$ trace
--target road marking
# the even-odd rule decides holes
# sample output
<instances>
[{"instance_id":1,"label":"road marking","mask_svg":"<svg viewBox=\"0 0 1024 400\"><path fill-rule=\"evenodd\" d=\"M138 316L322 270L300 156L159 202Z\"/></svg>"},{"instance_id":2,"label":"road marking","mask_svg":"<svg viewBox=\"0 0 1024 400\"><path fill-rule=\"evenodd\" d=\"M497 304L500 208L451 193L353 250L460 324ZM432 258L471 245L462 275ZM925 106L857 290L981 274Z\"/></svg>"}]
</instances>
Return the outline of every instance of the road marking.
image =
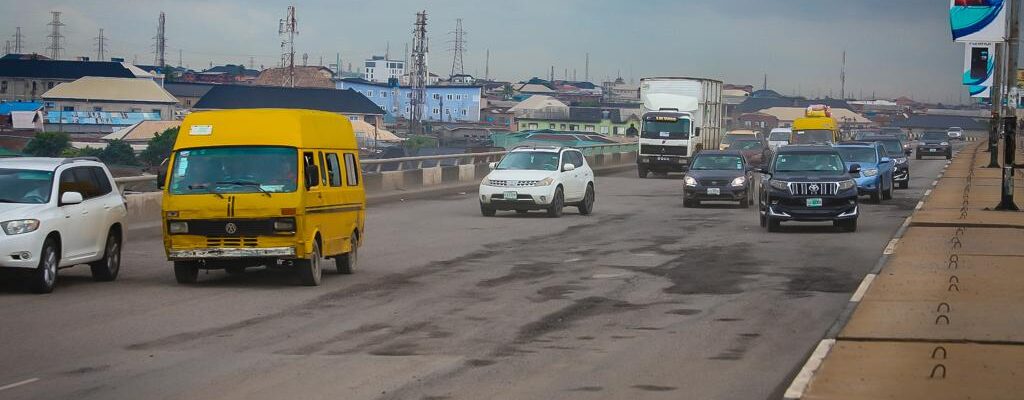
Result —
<instances>
[{"instance_id":1,"label":"road marking","mask_svg":"<svg viewBox=\"0 0 1024 400\"><path fill-rule=\"evenodd\" d=\"M911 223L912 216L908 216L905 220L901 226L901 230L902 229L906 230L904 229L908 228Z\"/></svg>"},{"instance_id":2,"label":"road marking","mask_svg":"<svg viewBox=\"0 0 1024 400\"><path fill-rule=\"evenodd\" d=\"M800 399L803 395L808 386L813 375L820 367L823 360L835 343L835 339L824 339L819 344L789 387L786 391L784 397L786 399Z\"/></svg>"},{"instance_id":3,"label":"road marking","mask_svg":"<svg viewBox=\"0 0 1024 400\"><path fill-rule=\"evenodd\" d=\"M867 274L851 298L849 302L860 302L863 297L877 275L873 274Z\"/></svg>"},{"instance_id":4,"label":"road marking","mask_svg":"<svg viewBox=\"0 0 1024 400\"><path fill-rule=\"evenodd\" d=\"M916 210L921 210L923 208L924 204L924 202L923 201L919 201L916 206L915 209Z\"/></svg>"},{"instance_id":5,"label":"road marking","mask_svg":"<svg viewBox=\"0 0 1024 400\"><path fill-rule=\"evenodd\" d=\"M895 238L891 239L886 247L883 252L884 255L889 255L894 254L895 250L896 247L899 241L899 239Z\"/></svg>"},{"instance_id":6,"label":"road marking","mask_svg":"<svg viewBox=\"0 0 1024 400\"><path fill-rule=\"evenodd\" d=\"M33 383L40 380L39 378L32 378L26 380L9 384L4 386L0 386L0 391L2 391L10 389L28 384Z\"/></svg>"},{"instance_id":7,"label":"road marking","mask_svg":"<svg viewBox=\"0 0 1024 400\"><path fill-rule=\"evenodd\" d=\"M924 194L925 197L931 196L930 195L932 192L931 188L930 190L929 188Z\"/></svg>"},{"instance_id":8,"label":"road marking","mask_svg":"<svg viewBox=\"0 0 1024 400\"><path fill-rule=\"evenodd\" d=\"M933 187L937 186L938 182L937 180L935 181L933 181L932 184Z\"/></svg>"}]
</instances>

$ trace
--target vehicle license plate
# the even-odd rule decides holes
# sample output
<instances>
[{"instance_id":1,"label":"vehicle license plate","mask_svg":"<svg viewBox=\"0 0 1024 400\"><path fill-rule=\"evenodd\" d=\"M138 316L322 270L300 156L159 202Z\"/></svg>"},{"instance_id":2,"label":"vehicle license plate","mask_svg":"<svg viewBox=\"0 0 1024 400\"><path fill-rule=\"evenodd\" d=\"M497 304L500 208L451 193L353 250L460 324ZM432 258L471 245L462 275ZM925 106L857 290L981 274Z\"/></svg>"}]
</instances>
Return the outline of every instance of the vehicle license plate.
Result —
<instances>
[{"instance_id":1,"label":"vehicle license plate","mask_svg":"<svg viewBox=\"0 0 1024 400\"><path fill-rule=\"evenodd\" d=\"M935 152L938 150L933 148L928 150L930 151L928 152Z\"/></svg>"},{"instance_id":2,"label":"vehicle license plate","mask_svg":"<svg viewBox=\"0 0 1024 400\"><path fill-rule=\"evenodd\" d=\"M710 195L720 195L721 193L720 188L708 188L707 190L707 194Z\"/></svg>"},{"instance_id":3,"label":"vehicle license plate","mask_svg":"<svg viewBox=\"0 0 1024 400\"><path fill-rule=\"evenodd\" d=\"M657 161L670 161L671 159L672 158L666 157L657 157Z\"/></svg>"},{"instance_id":4,"label":"vehicle license plate","mask_svg":"<svg viewBox=\"0 0 1024 400\"><path fill-rule=\"evenodd\" d=\"M518 193L514 191L508 191L504 192L504 199L507 200L516 200L518 197Z\"/></svg>"},{"instance_id":5,"label":"vehicle license plate","mask_svg":"<svg viewBox=\"0 0 1024 400\"><path fill-rule=\"evenodd\" d=\"M807 200L806 198L806 203L807 207L822 207L824 201L820 198L808 198Z\"/></svg>"}]
</instances>

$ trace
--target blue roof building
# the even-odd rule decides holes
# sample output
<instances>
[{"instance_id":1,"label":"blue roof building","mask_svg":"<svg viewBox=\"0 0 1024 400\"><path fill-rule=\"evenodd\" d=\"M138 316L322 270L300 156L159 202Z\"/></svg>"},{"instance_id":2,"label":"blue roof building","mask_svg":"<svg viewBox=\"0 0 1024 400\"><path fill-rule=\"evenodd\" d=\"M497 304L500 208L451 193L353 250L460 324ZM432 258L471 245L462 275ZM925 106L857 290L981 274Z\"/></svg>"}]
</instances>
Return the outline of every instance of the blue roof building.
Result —
<instances>
[{"instance_id":1,"label":"blue roof building","mask_svg":"<svg viewBox=\"0 0 1024 400\"><path fill-rule=\"evenodd\" d=\"M421 118L425 121L436 121L479 122L481 117L481 86L471 85L431 85L426 88L426 103ZM411 114L410 102L412 94L411 86L401 86L393 87L383 83L372 82L361 79L342 79L337 82L337 89L350 89L360 93L386 111L391 118L396 116L409 119Z\"/></svg>"}]
</instances>

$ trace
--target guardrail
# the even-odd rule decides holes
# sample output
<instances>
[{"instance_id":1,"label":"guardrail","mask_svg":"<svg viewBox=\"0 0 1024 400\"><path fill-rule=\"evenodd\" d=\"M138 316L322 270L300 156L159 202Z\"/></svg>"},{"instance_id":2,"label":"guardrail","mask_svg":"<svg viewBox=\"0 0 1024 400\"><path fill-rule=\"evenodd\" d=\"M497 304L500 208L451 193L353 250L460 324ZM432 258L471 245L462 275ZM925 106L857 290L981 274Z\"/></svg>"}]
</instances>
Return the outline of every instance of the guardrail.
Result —
<instances>
[{"instance_id":1,"label":"guardrail","mask_svg":"<svg viewBox=\"0 0 1024 400\"><path fill-rule=\"evenodd\" d=\"M477 165L498 161L509 151L496 151L498 152L468 153L443 155L410 157L383 159L362 159L361 163L364 173L380 173L386 171L402 171L422 169L426 167L470 165ZM635 152L637 148L637 143L616 143L577 147L586 156L592 156L603 154ZM146 183L155 182L157 175L138 176L115 178L115 182L123 193L126 186L135 183Z\"/></svg>"}]
</instances>

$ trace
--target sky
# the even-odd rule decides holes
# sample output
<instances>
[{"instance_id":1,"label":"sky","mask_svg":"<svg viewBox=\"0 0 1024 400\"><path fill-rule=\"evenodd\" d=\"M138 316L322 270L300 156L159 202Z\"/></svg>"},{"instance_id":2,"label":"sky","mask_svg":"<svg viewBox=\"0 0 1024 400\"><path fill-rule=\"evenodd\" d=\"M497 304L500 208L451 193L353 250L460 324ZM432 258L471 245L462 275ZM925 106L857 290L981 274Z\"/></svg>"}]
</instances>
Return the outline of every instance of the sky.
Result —
<instances>
[{"instance_id":1,"label":"sky","mask_svg":"<svg viewBox=\"0 0 1024 400\"><path fill-rule=\"evenodd\" d=\"M148 65L154 62L154 39L159 11L166 11L167 63L177 66L180 53L183 64L195 69L227 63L276 66L281 56L278 21L285 16L288 4L296 6L299 33L296 38L297 60L307 52L309 65L334 63L340 53L343 66L357 68L371 55L383 55L389 42L392 58L402 59L417 11L427 10L430 45L429 69L445 77L452 69L451 43L457 18L462 18L467 40L465 73L484 76L486 51L490 49L490 77L518 82L536 76L547 78L553 65L559 80L567 70L581 81L585 78L586 53L590 54L590 80L597 82L621 76L628 81L647 76L696 76L761 87L766 73L769 88L785 94L839 97L842 52L847 51L847 97L886 98L907 95L919 100L953 103L967 102L966 91L959 83L963 65L963 45L951 42L946 0L513 0L296 0L292 1L244 0L0 0L0 41L13 40L14 28L21 25L27 51L47 54L50 11L61 11L67 56L95 56L97 31L103 27L108 55Z\"/></svg>"}]
</instances>

